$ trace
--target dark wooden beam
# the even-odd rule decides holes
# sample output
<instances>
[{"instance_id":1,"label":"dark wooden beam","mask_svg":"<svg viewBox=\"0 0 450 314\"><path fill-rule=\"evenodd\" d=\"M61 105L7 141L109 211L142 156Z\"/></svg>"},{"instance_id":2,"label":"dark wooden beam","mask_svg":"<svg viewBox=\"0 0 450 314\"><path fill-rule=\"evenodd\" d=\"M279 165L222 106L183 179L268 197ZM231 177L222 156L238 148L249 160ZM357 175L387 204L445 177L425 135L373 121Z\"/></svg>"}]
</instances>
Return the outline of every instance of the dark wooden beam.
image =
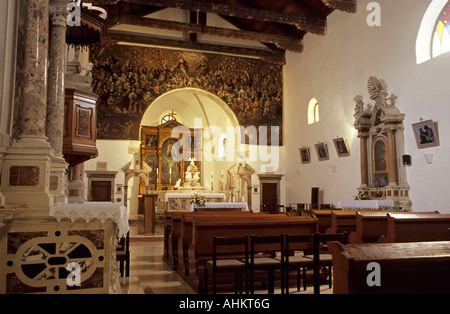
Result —
<instances>
[{"instance_id":1,"label":"dark wooden beam","mask_svg":"<svg viewBox=\"0 0 450 314\"><path fill-rule=\"evenodd\" d=\"M322 0L324 4L333 9L338 10L349 13L356 13L357 11L357 5L356 0Z\"/></svg>"},{"instance_id":2,"label":"dark wooden beam","mask_svg":"<svg viewBox=\"0 0 450 314\"><path fill-rule=\"evenodd\" d=\"M191 34L206 34L214 36L240 39L265 43L270 43L275 45L281 49L299 52L303 52L303 40L295 37L281 35L262 33L250 31L229 29L214 27L191 23L184 23L134 16L126 15L109 20L108 24L110 28L115 25L124 24L134 25L160 29L164 29L183 32Z\"/></svg>"},{"instance_id":3,"label":"dark wooden beam","mask_svg":"<svg viewBox=\"0 0 450 314\"><path fill-rule=\"evenodd\" d=\"M178 49L184 49L224 54L228 54L246 57L252 57L257 58L274 63L284 65L286 64L285 52L278 52L259 49L255 49L221 45L217 45L186 41L169 39L157 37L145 36L110 30L109 29L107 37L109 41L117 43L118 42L123 42L133 44L143 44L161 48Z\"/></svg>"},{"instance_id":4,"label":"dark wooden beam","mask_svg":"<svg viewBox=\"0 0 450 314\"><path fill-rule=\"evenodd\" d=\"M241 6L236 6L228 5L207 0L122 0L128 2L163 7L170 7L193 11L197 11L210 13L227 16L233 16L248 19L252 19L294 25L299 29L303 31L321 35L326 35L327 24L326 19L317 18L306 15L288 14L268 10L258 9Z\"/></svg>"}]
</instances>

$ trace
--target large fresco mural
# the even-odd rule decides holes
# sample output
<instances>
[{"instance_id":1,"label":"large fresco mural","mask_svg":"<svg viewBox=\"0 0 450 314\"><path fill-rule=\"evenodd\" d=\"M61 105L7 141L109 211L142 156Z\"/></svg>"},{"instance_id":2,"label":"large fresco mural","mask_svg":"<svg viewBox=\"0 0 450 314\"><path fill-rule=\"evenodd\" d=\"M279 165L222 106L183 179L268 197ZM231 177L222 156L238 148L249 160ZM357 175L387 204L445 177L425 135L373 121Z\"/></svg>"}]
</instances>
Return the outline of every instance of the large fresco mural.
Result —
<instances>
[{"instance_id":1,"label":"large fresco mural","mask_svg":"<svg viewBox=\"0 0 450 314\"><path fill-rule=\"evenodd\" d=\"M282 99L283 81L282 66L256 59L212 54L141 47L112 45L113 46L99 46L91 51L90 59L93 64L93 92L99 96L98 111L98 139L112 139L139 140L140 122L144 113L154 100L165 93L175 89L190 87L202 89L220 97L234 112L240 124L245 127L252 126L268 126L268 131L273 126L278 126L282 130L282 117L283 103ZM280 133L280 144L282 138Z\"/></svg>"}]
</instances>

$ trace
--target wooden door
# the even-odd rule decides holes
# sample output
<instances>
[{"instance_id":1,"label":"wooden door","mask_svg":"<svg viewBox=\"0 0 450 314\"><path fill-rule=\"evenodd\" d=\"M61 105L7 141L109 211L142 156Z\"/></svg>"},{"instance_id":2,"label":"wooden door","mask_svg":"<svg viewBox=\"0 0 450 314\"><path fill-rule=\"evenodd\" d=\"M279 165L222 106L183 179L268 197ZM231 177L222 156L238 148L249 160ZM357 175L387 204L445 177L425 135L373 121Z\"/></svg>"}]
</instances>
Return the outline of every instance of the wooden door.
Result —
<instances>
[{"instance_id":1,"label":"wooden door","mask_svg":"<svg viewBox=\"0 0 450 314\"><path fill-rule=\"evenodd\" d=\"M278 211L277 206L279 202L278 197L278 187L277 183L263 183L262 186L262 209L263 211L267 211L271 213L277 213Z\"/></svg>"},{"instance_id":2,"label":"wooden door","mask_svg":"<svg viewBox=\"0 0 450 314\"><path fill-rule=\"evenodd\" d=\"M92 181L91 184L91 201L94 202L111 202L111 182L109 181Z\"/></svg>"},{"instance_id":3,"label":"wooden door","mask_svg":"<svg viewBox=\"0 0 450 314\"><path fill-rule=\"evenodd\" d=\"M313 187L311 191L311 209L318 209L319 207L319 188L317 187Z\"/></svg>"}]
</instances>

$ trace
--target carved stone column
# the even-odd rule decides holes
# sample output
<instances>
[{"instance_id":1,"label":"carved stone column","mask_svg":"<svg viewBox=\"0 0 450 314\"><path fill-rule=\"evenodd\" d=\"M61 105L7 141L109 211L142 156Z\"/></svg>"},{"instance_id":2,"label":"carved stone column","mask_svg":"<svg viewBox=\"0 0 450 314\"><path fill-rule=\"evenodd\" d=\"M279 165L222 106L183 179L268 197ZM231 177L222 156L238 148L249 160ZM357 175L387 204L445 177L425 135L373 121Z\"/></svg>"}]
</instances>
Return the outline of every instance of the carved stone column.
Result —
<instances>
[{"instance_id":1,"label":"carved stone column","mask_svg":"<svg viewBox=\"0 0 450 314\"><path fill-rule=\"evenodd\" d=\"M65 89L64 78L65 70L67 10L66 6L50 6L50 12L51 30L50 47L48 77L48 94L46 128L46 132L50 145L55 151L55 155L52 161L50 179L50 192L55 198L56 202L67 203L67 188L68 184L66 176L68 165L64 160L63 151L64 108L65 96Z\"/></svg>"},{"instance_id":2,"label":"carved stone column","mask_svg":"<svg viewBox=\"0 0 450 314\"><path fill-rule=\"evenodd\" d=\"M49 0L27 0L27 16L25 46L24 79L23 91L24 101L20 108L21 124L21 136L37 136L44 137L46 125L47 81L47 65L49 26Z\"/></svg>"},{"instance_id":3,"label":"carved stone column","mask_svg":"<svg viewBox=\"0 0 450 314\"><path fill-rule=\"evenodd\" d=\"M0 36L0 60L3 60L0 64L0 177L1 175L1 166L6 152L11 140L11 131L14 99L14 85L16 74L16 51L17 43L18 15L19 1L15 0L5 0L0 3L0 28L3 32ZM0 186L0 207L5 206L5 199Z\"/></svg>"},{"instance_id":4,"label":"carved stone column","mask_svg":"<svg viewBox=\"0 0 450 314\"><path fill-rule=\"evenodd\" d=\"M19 108L19 119L16 132L18 138L7 150L2 166L2 174L1 183L7 204L18 204L23 210L16 210L15 215L31 216L48 214L49 207L53 205L53 198L49 193L50 164L55 152L49 144L45 135L47 98L47 65L49 22L49 0L28 0L25 30L24 81L22 85L17 87L23 89L23 100Z\"/></svg>"}]
</instances>

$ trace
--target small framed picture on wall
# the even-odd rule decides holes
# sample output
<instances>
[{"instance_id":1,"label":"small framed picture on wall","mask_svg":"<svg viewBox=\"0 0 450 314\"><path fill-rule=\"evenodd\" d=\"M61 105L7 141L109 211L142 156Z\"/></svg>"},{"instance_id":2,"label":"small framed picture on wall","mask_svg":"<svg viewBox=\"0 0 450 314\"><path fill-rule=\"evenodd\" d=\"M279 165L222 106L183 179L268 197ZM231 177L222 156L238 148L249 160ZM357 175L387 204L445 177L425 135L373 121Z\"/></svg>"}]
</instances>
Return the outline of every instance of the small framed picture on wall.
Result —
<instances>
[{"instance_id":1,"label":"small framed picture on wall","mask_svg":"<svg viewBox=\"0 0 450 314\"><path fill-rule=\"evenodd\" d=\"M334 139L334 142L336 150L338 157L345 157L350 156L350 152L349 148L348 143L343 137Z\"/></svg>"},{"instance_id":2,"label":"small framed picture on wall","mask_svg":"<svg viewBox=\"0 0 450 314\"><path fill-rule=\"evenodd\" d=\"M329 160L329 156L328 151L327 144L323 143L317 143L319 144L315 144L316 151L319 161L324 161Z\"/></svg>"},{"instance_id":3,"label":"small framed picture on wall","mask_svg":"<svg viewBox=\"0 0 450 314\"><path fill-rule=\"evenodd\" d=\"M415 138L417 145L419 149L438 146L440 146L438 133L437 122L433 122L433 120L426 120L428 121L423 121L412 125Z\"/></svg>"},{"instance_id":4,"label":"small framed picture on wall","mask_svg":"<svg viewBox=\"0 0 450 314\"><path fill-rule=\"evenodd\" d=\"M310 152L309 148L305 147L303 147L299 149L301 162L303 164L310 164L311 162L310 156Z\"/></svg>"}]
</instances>

